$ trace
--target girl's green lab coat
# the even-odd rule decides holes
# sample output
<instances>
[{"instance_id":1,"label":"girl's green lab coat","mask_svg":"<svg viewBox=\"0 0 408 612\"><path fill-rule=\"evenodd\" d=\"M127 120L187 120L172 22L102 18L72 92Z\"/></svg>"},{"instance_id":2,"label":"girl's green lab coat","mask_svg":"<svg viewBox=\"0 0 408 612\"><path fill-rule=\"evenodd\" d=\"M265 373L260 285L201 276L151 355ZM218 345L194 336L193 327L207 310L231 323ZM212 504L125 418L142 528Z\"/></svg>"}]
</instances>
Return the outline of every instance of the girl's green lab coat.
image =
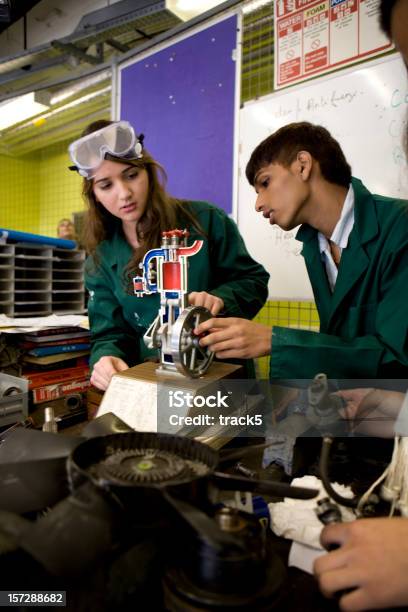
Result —
<instances>
[{"instance_id":1,"label":"girl's green lab coat","mask_svg":"<svg viewBox=\"0 0 408 612\"><path fill-rule=\"evenodd\" d=\"M307 225L301 227L296 237L304 243L302 254L305 260L320 318L320 332L273 327L270 373L272 378L311 378L321 371L334 378L408 378L408 202L371 194L358 179L353 178L352 183L355 195L355 223L349 238L348 246L343 250L334 292L330 290L324 266L318 246L317 231Z\"/></svg>"},{"instance_id":2,"label":"girl's green lab coat","mask_svg":"<svg viewBox=\"0 0 408 612\"><path fill-rule=\"evenodd\" d=\"M103 356L120 356L130 367L150 356L157 356L157 351L149 351L143 341L143 335L158 313L160 299L158 294L145 296L140 298L127 292L126 268L132 254L132 250L119 227L112 238L101 243L98 248L98 263L96 267L92 257L88 258L86 268L86 286L90 295L88 306L92 342L91 367ZM221 209L204 202L187 203L206 235L201 237L192 226L188 228L190 232L189 244L200 238L204 240L203 248L197 254L189 258L188 279L189 291L207 291L223 299L227 316L253 318L265 302L268 293L267 286L269 275L264 268L250 257L234 222ZM185 227L185 222L180 221L181 227Z\"/></svg>"}]
</instances>

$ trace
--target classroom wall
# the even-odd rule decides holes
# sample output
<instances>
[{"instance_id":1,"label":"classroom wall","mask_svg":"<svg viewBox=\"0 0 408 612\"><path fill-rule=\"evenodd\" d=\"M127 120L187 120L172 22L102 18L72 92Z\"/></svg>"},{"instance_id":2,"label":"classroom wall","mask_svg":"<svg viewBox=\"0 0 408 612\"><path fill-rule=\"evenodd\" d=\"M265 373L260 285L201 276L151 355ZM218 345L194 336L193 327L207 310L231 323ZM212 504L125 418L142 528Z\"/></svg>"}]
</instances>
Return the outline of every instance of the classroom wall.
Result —
<instances>
[{"instance_id":1,"label":"classroom wall","mask_svg":"<svg viewBox=\"0 0 408 612\"><path fill-rule=\"evenodd\" d=\"M42 150L40 155L39 164L39 196L41 203L38 225L38 233L51 236L56 235L56 227L60 219L65 217L70 218L73 212L78 212L84 210L84 205L81 195L82 179L76 172L72 172L68 168L72 163L67 153L68 142L62 142Z\"/></svg>"},{"instance_id":2,"label":"classroom wall","mask_svg":"<svg viewBox=\"0 0 408 612\"><path fill-rule=\"evenodd\" d=\"M316 331L319 329L319 316L315 304L310 301L274 301L270 300L265 305L254 319L257 322L266 325L270 327L277 326L300 328ZM269 378L269 357L264 357L256 360L257 378Z\"/></svg>"},{"instance_id":3,"label":"classroom wall","mask_svg":"<svg viewBox=\"0 0 408 612\"><path fill-rule=\"evenodd\" d=\"M16 158L0 155L0 227L31 232L38 231L40 214L40 184L38 180L38 156L33 155Z\"/></svg>"},{"instance_id":4,"label":"classroom wall","mask_svg":"<svg viewBox=\"0 0 408 612\"><path fill-rule=\"evenodd\" d=\"M1 206L0 227L50 236L55 236L57 223L62 218L66 217L71 218L72 212L82 211L84 207L81 196L81 177L74 172L68 170L70 162L67 152L68 142L61 142L42 150L35 154L18 158L13 158L0 155L0 188Z\"/></svg>"}]
</instances>

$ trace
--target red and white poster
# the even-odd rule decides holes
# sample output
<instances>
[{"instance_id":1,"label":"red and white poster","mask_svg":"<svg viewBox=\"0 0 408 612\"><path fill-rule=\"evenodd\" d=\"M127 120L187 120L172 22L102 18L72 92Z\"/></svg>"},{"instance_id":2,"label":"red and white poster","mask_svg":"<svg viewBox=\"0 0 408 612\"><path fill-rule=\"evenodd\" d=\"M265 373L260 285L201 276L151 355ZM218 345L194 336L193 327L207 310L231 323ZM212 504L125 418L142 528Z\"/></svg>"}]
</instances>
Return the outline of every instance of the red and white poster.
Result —
<instances>
[{"instance_id":1,"label":"red and white poster","mask_svg":"<svg viewBox=\"0 0 408 612\"><path fill-rule=\"evenodd\" d=\"M392 44L381 31L378 24L379 0L284 0L275 0L275 90L306 79L359 61L368 57L378 55L392 48Z\"/></svg>"}]
</instances>

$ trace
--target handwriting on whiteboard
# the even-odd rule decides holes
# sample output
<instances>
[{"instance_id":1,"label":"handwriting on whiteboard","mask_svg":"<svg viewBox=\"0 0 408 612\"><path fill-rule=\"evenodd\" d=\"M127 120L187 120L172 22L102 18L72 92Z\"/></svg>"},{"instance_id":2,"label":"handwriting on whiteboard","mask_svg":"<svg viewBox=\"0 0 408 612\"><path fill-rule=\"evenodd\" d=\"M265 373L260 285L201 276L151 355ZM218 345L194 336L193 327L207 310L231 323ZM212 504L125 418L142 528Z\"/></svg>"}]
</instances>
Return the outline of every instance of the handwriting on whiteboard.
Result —
<instances>
[{"instance_id":1,"label":"handwriting on whiteboard","mask_svg":"<svg viewBox=\"0 0 408 612\"><path fill-rule=\"evenodd\" d=\"M350 91L346 89L344 90L333 89L328 95L320 95L303 98L297 96L293 101L293 106L288 107L278 103L276 109L271 112L273 119L286 118L291 121L296 121L306 112L318 111L322 109L337 108L353 103L357 99L365 94L364 91L355 89Z\"/></svg>"},{"instance_id":2,"label":"handwriting on whiteboard","mask_svg":"<svg viewBox=\"0 0 408 612\"><path fill-rule=\"evenodd\" d=\"M285 231L277 226L272 226L270 234L270 240L272 240L274 246L279 248L282 253L287 257L295 256L299 256L301 254L303 243L295 239L297 229L290 231Z\"/></svg>"},{"instance_id":3,"label":"handwriting on whiteboard","mask_svg":"<svg viewBox=\"0 0 408 612\"><path fill-rule=\"evenodd\" d=\"M290 106L282 104L278 99L275 106L271 110L271 119L287 119L288 122L300 120L307 114L324 110L335 109L346 106L351 105L362 97L367 96L367 92L361 89L334 89L327 94L314 95L305 97L297 96L292 96ZM383 114L390 110L403 106L408 106L408 89L396 88L390 92L389 100L383 105L374 104L377 110L379 120L383 119ZM389 132L392 137L400 136L400 125L393 116L390 121L389 128ZM397 134L394 133L398 130Z\"/></svg>"}]
</instances>

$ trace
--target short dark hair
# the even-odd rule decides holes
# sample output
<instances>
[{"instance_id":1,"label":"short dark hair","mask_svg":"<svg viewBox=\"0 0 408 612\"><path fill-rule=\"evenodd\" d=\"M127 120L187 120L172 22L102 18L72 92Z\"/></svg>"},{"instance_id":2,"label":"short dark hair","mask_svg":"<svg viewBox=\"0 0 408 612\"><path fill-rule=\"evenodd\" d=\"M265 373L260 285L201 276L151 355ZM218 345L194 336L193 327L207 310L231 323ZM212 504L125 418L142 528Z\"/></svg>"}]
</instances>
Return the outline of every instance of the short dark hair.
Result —
<instances>
[{"instance_id":1,"label":"short dark hair","mask_svg":"<svg viewBox=\"0 0 408 612\"><path fill-rule=\"evenodd\" d=\"M392 38L391 33L391 22L392 14L394 7L398 0L380 0L380 4L379 23L382 30L390 39Z\"/></svg>"},{"instance_id":2,"label":"short dark hair","mask_svg":"<svg viewBox=\"0 0 408 612\"><path fill-rule=\"evenodd\" d=\"M254 185L256 175L261 168L272 163L278 163L288 168L295 159L298 153L303 150L308 152L319 164L322 175L328 182L348 187L351 181L351 169L339 144L324 127L305 122L298 122L289 124L281 128L261 142L254 150L246 167L246 175L250 184Z\"/></svg>"}]
</instances>

